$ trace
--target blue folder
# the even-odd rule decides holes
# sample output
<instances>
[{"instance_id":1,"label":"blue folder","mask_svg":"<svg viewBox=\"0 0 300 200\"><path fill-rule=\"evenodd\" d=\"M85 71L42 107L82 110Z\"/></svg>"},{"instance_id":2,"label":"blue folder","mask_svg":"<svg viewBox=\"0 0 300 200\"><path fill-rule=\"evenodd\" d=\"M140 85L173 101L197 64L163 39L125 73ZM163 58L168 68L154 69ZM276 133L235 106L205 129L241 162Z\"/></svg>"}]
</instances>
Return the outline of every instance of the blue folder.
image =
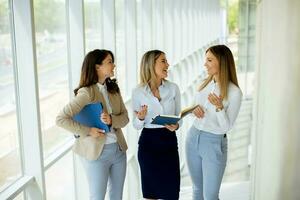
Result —
<instances>
[{"instance_id":1,"label":"blue folder","mask_svg":"<svg viewBox=\"0 0 300 200\"><path fill-rule=\"evenodd\" d=\"M159 115L155 117L151 123L152 124L161 125L165 126L164 125L176 124L181 118L178 116L169 116L163 115Z\"/></svg>"},{"instance_id":2,"label":"blue folder","mask_svg":"<svg viewBox=\"0 0 300 200\"><path fill-rule=\"evenodd\" d=\"M175 124L180 120L189 114L192 113L195 108L199 106L200 105L193 105L188 107L187 107L180 112L179 116L173 115L159 115L155 117L151 123L152 124L163 125Z\"/></svg>"},{"instance_id":3,"label":"blue folder","mask_svg":"<svg viewBox=\"0 0 300 200\"><path fill-rule=\"evenodd\" d=\"M104 123L100 120L101 113L103 112L103 108L101 103L99 102L95 103L92 103L85 106L79 113L74 116L73 115L73 120L79 123L89 127L95 127L104 130L105 132L109 132L110 130L108 125Z\"/></svg>"}]
</instances>

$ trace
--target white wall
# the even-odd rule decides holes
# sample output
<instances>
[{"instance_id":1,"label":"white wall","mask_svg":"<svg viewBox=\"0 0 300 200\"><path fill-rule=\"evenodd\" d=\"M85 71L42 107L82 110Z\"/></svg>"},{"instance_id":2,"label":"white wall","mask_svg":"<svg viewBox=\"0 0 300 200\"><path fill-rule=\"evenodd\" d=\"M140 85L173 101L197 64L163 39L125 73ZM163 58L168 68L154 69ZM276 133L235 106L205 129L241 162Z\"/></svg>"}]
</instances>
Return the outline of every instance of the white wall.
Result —
<instances>
[{"instance_id":1,"label":"white wall","mask_svg":"<svg viewBox=\"0 0 300 200\"><path fill-rule=\"evenodd\" d=\"M252 199L259 200L290 200L300 199L300 193L299 189L300 181L300 159L299 155L300 149L300 106L299 102L300 96L300 58L299 54L300 50L300 1L296 0L264 0L258 2L257 41L257 88L255 112L256 131L253 139L255 146L255 154L254 152L255 166L253 169L252 184Z\"/></svg>"}]
</instances>

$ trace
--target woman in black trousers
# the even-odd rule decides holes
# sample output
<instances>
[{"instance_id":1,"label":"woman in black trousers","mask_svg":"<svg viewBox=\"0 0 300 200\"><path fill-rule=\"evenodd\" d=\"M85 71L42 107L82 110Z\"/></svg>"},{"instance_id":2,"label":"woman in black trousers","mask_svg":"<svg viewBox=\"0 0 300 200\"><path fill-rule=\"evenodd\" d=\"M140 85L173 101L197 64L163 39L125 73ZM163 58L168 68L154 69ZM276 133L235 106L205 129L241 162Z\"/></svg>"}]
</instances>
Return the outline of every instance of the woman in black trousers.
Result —
<instances>
[{"instance_id":1,"label":"woman in black trousers","mask_svg":"<svg viewBox=\"0 0 300 200\"><path fill-rule=\"evenodd\" d=\"M140 69L140 83L137 88L133 90L132 102L134 114L133 126L138 130L142 129L139 140L138 157L141 173L141 179L144 199L155 199L176 200L179 198L180 184L180 176L179 159L177 143L177 139L175 131L179 128L179 124L159 125L151 124L153 118L159 115L178 115L181 108L179 87L175 84L167 80L169 66L164 52L157 50L153 50L145 53L142 59Z\"/></svg>"}]
</instances>

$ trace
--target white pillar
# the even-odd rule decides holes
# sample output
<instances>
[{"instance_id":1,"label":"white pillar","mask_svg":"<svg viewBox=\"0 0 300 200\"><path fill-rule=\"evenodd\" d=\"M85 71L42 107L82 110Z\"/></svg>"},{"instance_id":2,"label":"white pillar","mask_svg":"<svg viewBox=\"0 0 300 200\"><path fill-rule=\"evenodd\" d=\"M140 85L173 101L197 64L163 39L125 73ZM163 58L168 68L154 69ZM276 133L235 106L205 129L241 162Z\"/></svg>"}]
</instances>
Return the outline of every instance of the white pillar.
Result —
<instances>
[{"instance_id":1,"label":"white pillar","mask_svg":"<svg viewBox=\"0 0 300 200\"><path fill-rule=\"evenodd\" d=\"M80 79L80 74L83 60L85 53L85 44L84 21L84 15L83 0L75 0L77 1L68 0L66 4L67 4L67 18L68 28L67 26L68 34L68 53L69 75L71 78L69 79L70 91L70 96L72 99L73 95L73 89L77 87Z\"/></svg>"},{"instance_id":2,"label":"white pillar","mask_svg":"<svg viewBox=\"0 0 300 200\"><path fill-rule=\"evenodd\" d=\"M300 199L300 192L299 188L300 182L300 158L299 154L300 150L300 55L300 1L296 0L265 0L258 1L257 46L257 95L254 115L255 119L255 137L253 140L255 146L253 174L252 181L252 199L258 200L273 199L271 200L294 199Z\"/></svg>"},{"instance_id":3,"label":"white pillar","mask_svg":"<svg viewBox=\"0 0 300 200\"><path fill-rule=\"evenodd\" d=\"M115 0L101 0L102 24L102 34L103 38L101 39L103 42L103 48L106 49L110 50L115 53L116 51L116 38L115 15Z\"/></svg>"},{"instance_id":4,"label":"white pillar","mask_svg":"<svg viewBox=\"0 0 300 200\"><path fill-rule=\"evenodd\" d=\"M82 64L85 54L85 35L84 26L85 28L84 21L84 4L83 0L66 0L67 10L67 18L68 50L68 66L69 76L70 100L74 97L73 89L77 88L80 79L80 75ZM85 176L83 174L84 172L80 162L80 158L73 153L73 159L75 187L75 199L82 199L88 195L88 190L86 184Z\"/></svg>"},{"instance_id":5,"label":"white pillar","mask_svg":"<svg viewBox=\"0 0 300 200\"><path fill-rule=\"evenodd\" d=\"M43 155L41 127L40 120L40 113L38 89L37 64L36 61L36 50L35 35L33 11L33 0L25 0L23 1L12 1L13 12L14 48L15 62L17 65L16 71L17 81L16 80L17 94L16 99L18 112L18 120L20 136L20 143L23 175L35 178L33 183L32 183L25 189L26 199L31 200L37 199L44 200L46 199L46 192Z\"/></svg>"},{"instance_id":6,"label":"white pillar","mask_svg":"<svg viewBox=\"0 0 300 200\"><path fill-rule=\"evenodd\" d=\"M153 48L153 31L152 12L153 14L152 7L152 1L150 0L142 0L141 3L142 4L141 7L141 30L142 35L141 39L142 39L141 45L142 45L141 51L142 55L147 51L152 50Z\"/></svg>"},{"instance_id":7,"label":"white pillar","mask_svg":"<svg viewBox=\"0 0 300 200\"><path fill-rule=\"evenodd\" d=\"M125 56L125 64L127 76L126 79L126 96L131 96L131 92L133 88L137 85L138 81L138 71L137 50L137 29L136 8L136 0L127 0L125 4L125 25L124 29L125 33L125 49L126 47Z\"/></svg>"}]
</instances>

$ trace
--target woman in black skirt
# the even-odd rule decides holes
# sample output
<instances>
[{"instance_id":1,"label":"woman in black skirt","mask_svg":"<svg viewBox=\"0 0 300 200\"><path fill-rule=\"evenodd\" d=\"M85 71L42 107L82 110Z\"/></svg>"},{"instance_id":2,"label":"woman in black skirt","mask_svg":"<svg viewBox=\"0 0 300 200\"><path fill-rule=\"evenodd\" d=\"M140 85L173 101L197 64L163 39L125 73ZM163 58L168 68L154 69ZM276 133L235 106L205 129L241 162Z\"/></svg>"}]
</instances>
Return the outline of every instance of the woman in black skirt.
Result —
<instances>
[{"instance_id":1,"label":"woman in black skirt","mask_svg":"<svg viewBox=\"0 0 300 200\"><path fill-rule=\"evenodd\" d=\"M169 66L164 52L157 50L153 50L145 53L142 59L140 69L140 85L133 91L132 102L134 114L133 126L138 130L142 129L141 135L139 139L138 157L141 173L141 177L143 196L146 199L155 199L176 200L179 198L180 184L180 176L179 159L177 143L177 139L175 131L179 128L179 124L171 124L163 126L151 124L153 118L159 115L178 115L181 109L180 96L180 92L177 85L167 80Z\"/></svg>"}]
</instances>

